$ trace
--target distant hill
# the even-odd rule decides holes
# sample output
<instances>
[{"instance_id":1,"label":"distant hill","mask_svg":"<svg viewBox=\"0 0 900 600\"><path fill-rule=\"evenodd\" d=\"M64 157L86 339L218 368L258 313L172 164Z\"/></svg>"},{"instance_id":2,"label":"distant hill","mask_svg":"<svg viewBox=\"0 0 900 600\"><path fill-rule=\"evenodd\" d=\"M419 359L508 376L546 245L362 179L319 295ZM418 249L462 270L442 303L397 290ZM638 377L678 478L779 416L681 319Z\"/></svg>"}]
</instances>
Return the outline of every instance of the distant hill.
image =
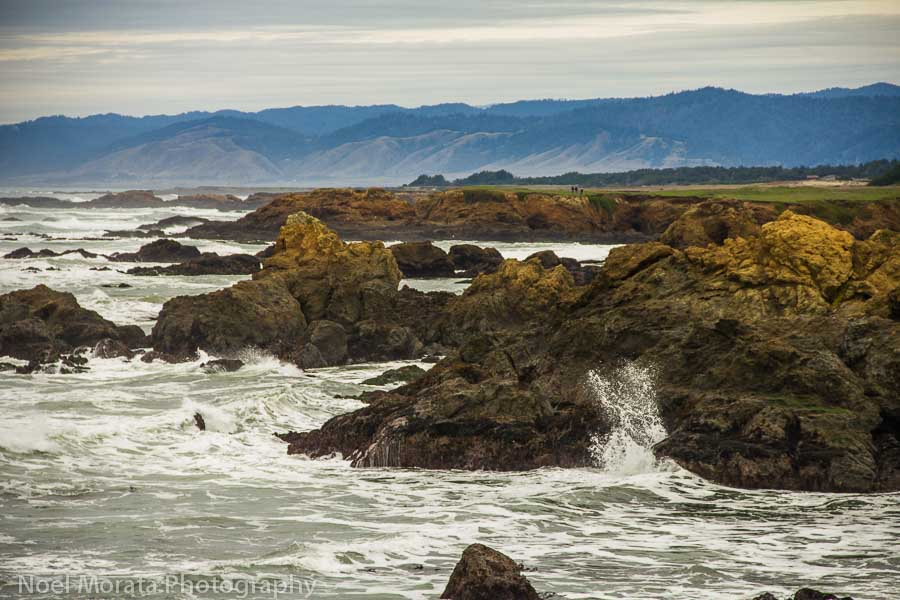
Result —
<instances>
[{"instance_id":1,"label":"distant hill","mask_svg":"<svg viewBox=\"0 0 900 600\"><path fill-rule=\"evenodd\" d=\"M233 111L197 112L136 118L112 114L82 118L50 117L0 127L0 183L49 183L138 185L217 184L399 184L424 173L442 173L450 179L480 170L508 170L520 176L557 175L574 171L594 173L702 166L810 166L826 164L856 164L874 160L900 158L900 86L880 83L855 89L834 88L806 94L754 95L713 87L646 98L569 100L531 100L477 107L457 102L409 109L394 105L292 107L250 112Z\"/></svg>"}]
</instances>

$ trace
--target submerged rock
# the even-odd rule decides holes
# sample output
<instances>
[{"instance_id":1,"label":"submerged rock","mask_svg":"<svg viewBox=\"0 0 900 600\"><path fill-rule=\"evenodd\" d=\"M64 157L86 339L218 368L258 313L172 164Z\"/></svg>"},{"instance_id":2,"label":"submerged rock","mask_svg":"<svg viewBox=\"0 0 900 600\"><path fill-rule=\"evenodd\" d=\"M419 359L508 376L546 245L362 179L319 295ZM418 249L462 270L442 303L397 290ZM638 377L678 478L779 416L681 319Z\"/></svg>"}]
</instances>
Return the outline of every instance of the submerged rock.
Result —
<instances>
[{"instance_id":1,"label":"submerged rock","mask_svg":"<svg viewBox=\"0 0 900 600\"><path fill-rule=\"evenodd\" d=\"M143 267L136 267L128 270L126 274L144 276L178 275L185 276L193 276L219 274L224 275L248 275L257 272L260 268L260 259L252 255L240 254L222 256L212 253L205 253L199 257L191 259L181 263L165 266Z\"/></svg>"},{"instance_id":2,"label":"submerged rock","mask_svg":"<svg viewBox=\"0 0 900 600\"><path fill-rule=\"evenodd\" d=\"M31 289L12 292L0 296L0 354L40 362L54 362L62 353L69 353L81 346L92 347L102 340L109 339L120 341L131 349L144 345L146 337L138 326L119 326L101 317L98 313L82 308L71 293L57 292L43 285L39 285Z\"/></svg>"},{"instance_id":3,"label":"submerged rock","mask_svg":"<svg viewBox=\"0 0 900 600\"><path fill-rule=\"evenodd\" d=\"M236 359L216 359L201 364L200 368L209 373L222 372L233 372L241 369L244 365L243 361Z\"/></svg>"},{"instance_id":4,"label":"submerged rock","mask_svg":"<svg viewBox=\"0 0 900 600\"><path fill-rule=\"evenodd\" d=\"M206 426L205 420L201 413L195 412L193 416L194 422L196 427L201 431L205 431L207 427Z\"/></svg>"},{"instance_id":5,"label":"submerged rock","mask_svg":"<svg viewBox=\"0 0 900 600\"><path fill-rule=\"evenodd\" d=\"M472 544L465 549L450 578L440 598L456 600L540 600L540 597L526 577L521 574L522 567L506 555L481 544Z\"/></svg>"},{"instance_id":6,"label":"submerged rock","mask_svg":"<svg viewBox=\"0 0 900 600\"><path fill-rule=\"evenodd\" d=\"M418 379L427 372L416 364L388 370L377 376L367 379L362 382L363 385L370 385L379 386L397 383L409 383Z\"/></svg>"},{"instance_id":7,"label":"submerged rock","mask_svg":"<svg viewBox=\"0 0 900 600\"><path fill-rule=\"evenodd\" d=\"M180 262L201 257L201 253L196 247L183 245L172 239L161 239L143 246L136 253L114 253L108 257L110 261L127 262Z\"/></svg>"},{"instance_id":8,"label":"submerged rock","mask_svg":"<svg viewBox=\"0 0 900 600\"><path fill-rule=\"evenodd\" d=\"M407 242L394 245L389 248L397 262L398 266L404 277L411 278L444 277L453 276L455 271L453 263L446 252L429 241L423 242Z\"/></svg>"},{"instance_id":9,"label":"submerged rock","mask_svg":"<svg viewBox=\"0 0 900 600\"><path fill-rule=\"evenodd\" d=\"M44 249L37 251L33 251L26 247L15 250L3 256L3 258L8 259L41 258L47 258L58 257L70 254L78 254L85 258L95 258L100 255L87 251L82 248L58 252L48 249Z\"/></svg>"}]
</instances>

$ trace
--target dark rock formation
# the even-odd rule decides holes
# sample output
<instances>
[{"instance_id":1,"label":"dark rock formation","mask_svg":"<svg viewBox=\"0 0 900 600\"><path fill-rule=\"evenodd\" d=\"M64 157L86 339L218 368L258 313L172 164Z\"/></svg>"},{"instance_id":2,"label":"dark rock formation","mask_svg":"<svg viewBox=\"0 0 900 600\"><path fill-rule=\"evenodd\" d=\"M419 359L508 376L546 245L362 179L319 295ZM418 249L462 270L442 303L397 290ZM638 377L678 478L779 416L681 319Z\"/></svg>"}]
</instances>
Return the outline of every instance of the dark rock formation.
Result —
<instances>
[{"instance_id":1,"label":"dark rock formation","mask_svg":"<svg viewBox=\"0 0 900 600\"><path fill-rule=\"evenodd\" d=\"M472 278L481 273L494 273L503 261L502 255L495 248L487 247L483 248L472 244L451 245L449 256L456 270L464 271L464 277Z\"/></svg>"},{"instance_id":2,"label":"dark rock formation","mask_svg":"<svg viewBox=\"0 0 900 600\"><path fill-rule=\"evenodd\" d=\"M427 372L415 364L406 366L388 370L377 376L364 380L362 384L367 385L380 386L398 383L409 383L418 379Z\"/></svg>"},{"instance_id":3,"label":"dark rock formation","mask_svg":"<svg viewBox=\"0 0 900 600\"><path fill-rule=\"evenodd\" d=\"M125 262L181 262L200 257L201 253L196 247L183 245L173 239L161 239L143 246L136 253L114 253L108 257L110 261Z\"/></svg>"},{"instance_id":4,"label":"dark rock formation","mask_svg":"<svg viewBox=\"0 0 900 600\"><path fill-rule=\"evenodd\" d=\"M447 253L429 241L422 242L406 242L394 245L389 248L395 259L404 277L411 278L444 277L453 276L455 271L454 266Z\"/></svg>"},{"instance_id":5,"label":"dark rock formation","mask_svg":"<svg viewBox=\"0 0 900 600\"><path fill-rule=\"evenodd\" d=\"M832 593L825 593L809 588L802 588L785 600L854 600L849 596L842 596ZM766 592L753 598L753 600L779 600L776 596L768 592Z\"/></svg>"},{"instance_id":6,"label":"dark rock formation","mask_svg":"<svg viewBox=\"0 0 900 600\"><path fill-rule=\"evenodd\" d=\"M176 357L192 360L198 348L217 355L231 355L248 346L261 348L280 356L289 356L300 347L307 323L299 303L280 282L272 280L244 281L226 289L202 295L176 297L165 303L151 334L154 350Z\"/></svg>"},{"instance_id":7,"label":"dark rock formation","mask_svg":"<svg viewBox=\"0 0 900 600\"><path fill-rule=\"evenodd\" d=\"M104 237L144 238L163 238L167 235L163 230L157 229L151 229L149 230L109 230L104 233Z\"/></svg>"},{"instance_id":8,"label":"dark rock formation","mask_svg":"<svg viewBox=\"0 0 900 600\"><path fill-rule=\"evenodd\" d=\"M165 201L154 195L152 191L146 190L130 190L125 192L113 193L108 193L102 196L78 205L79 207L92 208L158 208L166 205Z\"/></svg>"},{"instance_id":9,"label":"dark rock formation","mask_svg":"<svg viewBox=\"0 0 900 600\"><path fill-rule=\"evenodd\" d=\"M130 268L126 273L131 275L150 276L172 275L193 276L217 274L226 275L250 275L260 270L260 259L254 256L243 254L220 256L214 253L204 253L200 257L191 259L181 263L165 266L143 267Z\"/></svg>"},{"instance_id":10,"label":"dark rock formation","mask_svg":"<svg viewBox=\"0 0 900 600\"><path fill-rule=\"evenodd\" d=\"M54 362L62 353L70 353L80 346L93 347L104 339L118 340L130 348L141 347L147 338L138 326L117 326L95 312L80 307L72 294L57 292L43 285L39 285L29 290L20 290L0 296L0 354L40 362Z\"/></svg>"},{"instance_id":11,"label":"dark rock formation","mask_svg":"<svg viewBox=\"0 0 900 600\"><path fill-rule=\"evenodd\" d=\"M107 358L124 357L128 359L133 358L134 354L127 344L119 340L107 338L98 341L93 350L93 355L98 358Z\"/></svg>"},{"instance_id":12,"label":"dark rock formation","mask_svg":"<svg viewBox=\"0 0 900 600\"><path fill-rule=\"evenodd\" d=\"M592 464L592 442L612 427L594 379L615 383L625 368L637 368L654 392L670 436L656 446L656 452L705 477L728 485L830 491L900 490L900 328L893 309L900 275L900 244L896 233L882 231L863 242L816 219L785 212L756 236L682 251L656 242L613 249L600 274L590 285L577 287L563 264L546 270L536 258L526 262L506 261L495 274L479 276L462 296L449 300L433 328L450 353L419 381L371 398L368 407L335 417L317 431L284 434L290 452L319 456L340 452L356 466L511 469Z\"/></svg>"},{"instance_id":13,"label":"dark rock formation","mask_svg":"<svg viewBox=\"0 0 900 600\"><path fill-rule=\"evenodd\" d=\"M521 574L522 567L506 555L481 544L472 544L465 549L450 578L440 598L456 600L539 600L540 597L525 576Z\"/></svg>"},{"instance_id":14,"label":"dark rock formation","mask_svg":"<svg viewBox=\"0 0 900 600\"><path fill-rule=\"evenodd\" d=\"M200 431L206 431L206 425L205 420L201 413L195 412L193 417L195 425Z\"/></svg>"},{"instance_id":15,"label":"dark rock formation","mask_svg":"<svg viewBox=\"0 0 900 600\"><path fill-rule=\"evenodd\" d=\"M233 372L238 370L244 366L244 364L241 360L235 359L216 359L201 364L200 368L209 373L224 372Z\"/></svg>"},{"instance_id":16,"label":"dark rock formation","mask_svg":"<svg viewBox=\"0 0 900 600\"><path fill-rule=\"evenodd\" d=\"M137 229L142 230L160 230L169 227L185 226L190 227L200 225L209 222L207 218L185 215L177 215L172 217L164 218L154 223L138 225Z\"/></svg>"},{"instance_id":17,"label":"dark rock formation","mask_svg":"<svg viewBox=\"0 0 900 600\"><path fill-rule=\"evenodd\" d=\"M79 254L85 258L95 258L100 255L85 250L81 248L59 252L48 249L44 249L37 251L33 251L26 247L15 250L3 256L6 259L44 258L49 258L62 256L70 254Z\"/></svg>"}]
</instances>

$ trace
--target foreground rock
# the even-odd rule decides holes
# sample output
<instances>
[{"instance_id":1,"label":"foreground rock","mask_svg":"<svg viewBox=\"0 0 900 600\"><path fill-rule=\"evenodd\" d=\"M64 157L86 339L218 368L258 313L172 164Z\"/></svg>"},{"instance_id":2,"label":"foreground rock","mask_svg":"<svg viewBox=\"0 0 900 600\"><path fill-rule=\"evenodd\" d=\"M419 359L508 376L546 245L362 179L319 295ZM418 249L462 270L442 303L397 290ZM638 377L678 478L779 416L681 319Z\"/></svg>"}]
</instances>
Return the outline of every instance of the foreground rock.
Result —
<instances>
[{"instance_id":1,"label":"foreground rock","mask_svg":"<svg viewBox=\"0 0 900 600\"><path fill-rule=\"evenodd\" d=\"M136 267L128 270L127 274L145 276L178 275L187 276L212 275L250 275L260 270L260 259L252 255L238 254L222 256L212 253L205 253L199 257L191 259L174 265L147 267Z\"/></svg>"},{"instance_id":2,"label":"foreground rock","mask_svg":"<svg viewBox=\"0 0 900 600\"><path fill-rule=\"evenodd\" d=\"M456 600L540 600L539 596L530 583L521 573L522 568L506 555L481 544L472 544L465 549L450 578L440 598Z\"/></svg>"},{"instance_id":3,"label":"foreground rock","mask_svg":"<svg viewBox=\"0 0 900 600\"><path fill-rule=\"evenodd\" d=\"M785 600L854 600L849 596L843 596L838 594L821 592L810 588L802 588ZM767 592L753 598L753 600L780 600L776 596Z\"/></svg>"},{"instance_id":4,"label":"foreground rock","mask_svg":"<svg viewBox=\"0 0 900 600\"><path fill-rule=\"evenodd\" d=\"M430 329L429 312L441 311L448 295L397 290L401 275L393 255L379 242L345 243L318 220L302 213L291 216L282 230L271 256L263 261L264 268L252 279L215 293L173 299L165 304L152 334L154 349L171 355L189 357L199 348L220 355L236 352L246 346L259 347L306 369L341 364L349 360L387 360L416 358L438 333Z\"/></svg>"},{"instance_id":5,"label":"foreground rock","mask_svg":"<svg viewBox=\"0 0 900 600\"><path fill-rule=\"evenodd\" d=\"M774 211L752 210L750 203L734 201L708 201L691 207L670 225L660 236L659 241L670 246L681 249L691 246L706 246L710 244L722 244L727 238L752 237L760 233L760 223L771 221L774 217Z\"/></svg>"},{"instance_id":6,"label":"foreground rock","mask_svg":"<svg viewBox=\"0 0 900 600\"><path fill-rule=\"evenodd\" d=\"M407 242L394 245L389 248L397 262L399 268L403 275L408 278L446 277L453 276L455 271L454 265L446 252L435 246L429 241L423 242Z\"/></svg>"},{"instance_id":7,"label":"foreground rock","mask_svg":"<svg viewBox=\"0 0 900 600\"><path fill-rule=\"evenodd\" d=\"M417 382L370 397L368 407L332 419L316 431L283 434L290 452L321 456L339 452L355 465L481 469L523 469L545 466L594 465L595 443L618 425L610 405L624 394L646 399L648 412L657 404L669 434L654 450L694 472L725 485L829 491L900 490L900 330L897 291L900 280L900 240L897 233L880 231L864 242L813 218L785 212L753 237L725 240L724 244L680 250L656 242L615 248L591 284L579 287L563 264L547 269L538 256L526 262L506 261L495 274L479 276L462 296L450 300L435 326L442 343L454 350Z\"/></svg>"},{"instance_id":8,"label":"foreground rock","mask_svg":"<svg viewBox=\"0 0 900 600\"><path fill-rule=\"evenodd\" d=\"M43 285L31 289L16 291L0 296L0 355L6 355L39 363L54 362L64 353L71 353L81 346L93 347L100 342L108 339L120 342L129 348L136 348L145 345L146 337L138 326L117 326L95 312L80 307L72 294L57 292Z\"/></svg>"},{"instance_id":9,"label":"foreground rock","mask_svg":"<svg viewBox=\"0 0 900 600\"><path fill-rule=\"evenodd\" d=\"M125 262L181 262L201 257L201 253L196 247L183 245L173 239L161 239L143 246L135 253L114 253L108 257L110 261Z\"/></svg>"},{"instance_id":10,"label":"foreground rock","mask_svg":"<svg viewBox=\"0 0 900 600\"><path fill-rule=\"evenodd\" d=\"M422 377L427 372L416 365L409 365L400 368L388 370L378 376L367 379L362 382L363 385L374 385L378 386L399 383L409 383Z\"/></svg>"}]
</instances>

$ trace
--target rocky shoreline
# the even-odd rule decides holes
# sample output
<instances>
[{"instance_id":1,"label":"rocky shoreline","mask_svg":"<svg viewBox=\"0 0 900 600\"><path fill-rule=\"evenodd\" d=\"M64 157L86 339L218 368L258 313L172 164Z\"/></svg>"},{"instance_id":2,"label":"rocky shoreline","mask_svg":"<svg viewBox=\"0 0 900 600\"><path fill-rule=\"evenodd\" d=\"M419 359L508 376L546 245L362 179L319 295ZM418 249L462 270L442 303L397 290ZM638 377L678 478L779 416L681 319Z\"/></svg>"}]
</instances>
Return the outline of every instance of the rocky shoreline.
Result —
<instances>
[{"instance_id":1,"label":"rocky shoreline","mask_svg":"<svg viewBox=\"0 0 900 600\"><path fill-rule=\"evenodd\" d=\"M251 345L305 368L440 355L445 357L426 374L395 390L363 394L367 407L333 418L315 431L280 433L290 452L322 457L340 453L355 466L520 470L546 466L573 467L594 465L599 445L616 423L597 386L618 386L626 369L639 369L651 383L668 434L654 450L704 478L736 487L858 492L900 490L900 239L895 231L879 230L863 241L818 219L788 211L761 226L753 205L715 201L690 207L664 228L659 241L615 247L602 266L585 266L547 252L504 262L490 249L459 245L447 253L426 242L385 247L381 242L346 243L322 221L301 211L288 215L275 244L261 254L262 267L248 280L217 292L173 298L164 305L149 339L154 350L143 359L192 360L200 349L227 359ZM475 279L462 295L397 288L404 275L450 276L467 269ZM45 307L3 309L0 324L7 345L22 338L21 327L39 328ZM200 251L161 239L143 252L156 261L163 252L190 265ZM75 341L51 328L37 337L56 354L70 350ZM2 307L22 304L14 294L49 295L47 288L4 295ZM347 192L348 201L361 202L369 192ZM119 334L106 334L83 341L92 344ZM17 350L31 361L40 355Z\"/></svg>"}]
</instances>

